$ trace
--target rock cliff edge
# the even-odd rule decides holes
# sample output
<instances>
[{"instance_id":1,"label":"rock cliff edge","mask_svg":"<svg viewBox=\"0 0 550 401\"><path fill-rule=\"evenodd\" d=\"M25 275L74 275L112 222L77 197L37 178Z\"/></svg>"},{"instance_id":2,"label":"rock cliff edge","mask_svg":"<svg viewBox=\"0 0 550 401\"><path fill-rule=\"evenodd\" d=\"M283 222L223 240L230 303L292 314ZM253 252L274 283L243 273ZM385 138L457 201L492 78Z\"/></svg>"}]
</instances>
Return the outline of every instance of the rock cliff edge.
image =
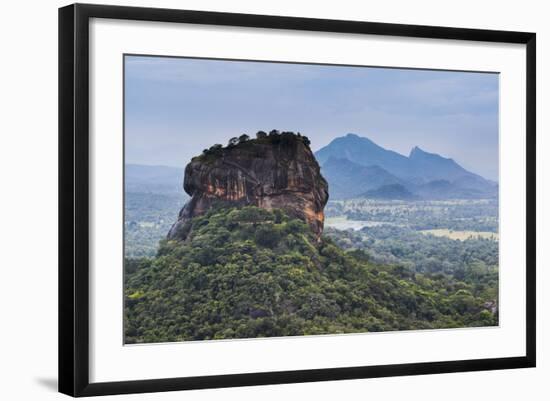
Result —
<instances>
[{"instance_id":1,"label":"rock cliff edge","mask_svg":"<svg viewBox=\"0 0 550 401\"><path fill-rule=\"evenodd\" d=\"M255 139L249 139L246 135L232 139L226 148L216 144L192 160L185 168L184 190L192 197L180 212L177 220L168 233L168 239L184 240L188 234L185 224L195 216L203 214L214 206L240 206L251 205L270 210L276 208L282 209L290 215L305 221L319 238L323 230L324 218L323 210L328 200L328 184L321 174L319 166L310 148L307 137L288 132L279 133L273 130L269 135L260 131Z\"/></svg>"}]
</instances>

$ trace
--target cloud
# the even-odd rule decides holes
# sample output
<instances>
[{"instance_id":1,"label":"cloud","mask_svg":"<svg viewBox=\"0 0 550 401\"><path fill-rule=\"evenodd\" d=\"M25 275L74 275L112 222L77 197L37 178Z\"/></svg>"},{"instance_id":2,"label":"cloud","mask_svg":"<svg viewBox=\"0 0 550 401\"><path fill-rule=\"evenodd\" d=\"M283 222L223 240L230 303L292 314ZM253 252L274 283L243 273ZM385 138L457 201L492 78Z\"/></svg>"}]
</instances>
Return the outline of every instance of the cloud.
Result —
<instances>
[{"instance_id":1,"label":"cloud","mask_svg":"<svg viewBox=\"0 0 550 401\"><path fill-rule=\"evenodd\" d=\"M495 179L498 168L498 74L327 66L255 62L242 62L178 58L128 57L126 61L126 156L128 161L147 164L181 165L213 143L226 143L229 138L244 132L252 134L258 130L278 129L299 131L309 136L314 150L322 147L336 137L351 132L367 136L384 146L406 154L415 145L456 159L481 174ZM479 152L472 152L473 146L483 150L485 157L479 157Z\"/></svg>"}]
</instances>

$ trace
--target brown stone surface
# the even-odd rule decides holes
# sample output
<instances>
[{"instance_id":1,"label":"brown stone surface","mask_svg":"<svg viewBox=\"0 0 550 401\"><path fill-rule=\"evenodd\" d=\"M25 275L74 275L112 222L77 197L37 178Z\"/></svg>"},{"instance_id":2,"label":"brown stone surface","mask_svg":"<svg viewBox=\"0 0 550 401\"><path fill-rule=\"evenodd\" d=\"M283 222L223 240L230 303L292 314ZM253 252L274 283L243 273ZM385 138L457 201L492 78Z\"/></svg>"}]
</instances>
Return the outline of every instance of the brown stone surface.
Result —
<instances>
[{"instance_id":1,"label":"brown stone surface","mask_svg":"<svg viewBox=\"0 0 550 401\"><path fill-rule=\"evenodd\" d=\"M192 197L182 209L176 221L168 234L168 239L185 239L186 233L183 227L188 220L195 216L203 214L216 204L231 206L253 205L266 209L281 208L290 215L304 220L319 237L323 231L324 215L323 211L328 199L328 184L321 175L319 166L305 138L289 133L284 133L259 139L251 140L224 148L219 148L195 158L185 167L184 190Z\"/></svg>"}]
</instances>

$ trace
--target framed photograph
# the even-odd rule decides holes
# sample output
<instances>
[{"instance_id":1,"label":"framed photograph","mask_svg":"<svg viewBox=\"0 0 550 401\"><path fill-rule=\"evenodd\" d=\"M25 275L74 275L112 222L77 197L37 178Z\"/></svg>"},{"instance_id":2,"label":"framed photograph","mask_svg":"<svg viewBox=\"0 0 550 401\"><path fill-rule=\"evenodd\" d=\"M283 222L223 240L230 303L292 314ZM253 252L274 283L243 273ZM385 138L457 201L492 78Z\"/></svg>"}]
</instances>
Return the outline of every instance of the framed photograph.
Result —
<instances>
[{"instance_id":1,"label":"framed photograph","mask_svg":"<svg viewBox=\"0 0 550 401\"><path fill-rule=\"evenodd\" d=\"M59 391L74 396L84 396L534 367L535 359L535 34L531 33L195 11L76 4L59 9Z\"/></svg>"}]
</instances>

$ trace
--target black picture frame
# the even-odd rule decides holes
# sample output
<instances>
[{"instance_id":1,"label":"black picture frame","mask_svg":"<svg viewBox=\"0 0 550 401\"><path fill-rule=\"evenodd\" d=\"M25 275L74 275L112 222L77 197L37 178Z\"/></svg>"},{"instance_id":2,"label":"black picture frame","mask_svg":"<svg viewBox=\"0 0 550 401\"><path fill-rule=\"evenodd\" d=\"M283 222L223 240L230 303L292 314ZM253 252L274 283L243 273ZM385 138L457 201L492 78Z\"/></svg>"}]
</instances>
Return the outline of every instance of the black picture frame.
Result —
<instances>
[{"instance_id":1,"label":"black picture frame","mask_svg":"<svg viewBox=\"0 0 550 401\"><path fill-rule=\"evenodd\" d=\"M536 333L535 294L536 267L535 252L536 230L535 146L536 116L536 33L378 23L259 15L98 5L74 4L59 9L59 343L59 391L72 396L87 396L196 389L366 378L535 367L536 361ZM89 131L88 100L89 22L91 18L99 18L280 29L394 36L525 44L526 48L526 110L527 190L526 231L527 235L526 284L526 352L524 356L516 357L386 365L222 375L95 383L89 382L89 220Z\"/></svg>"}]
</instances>

